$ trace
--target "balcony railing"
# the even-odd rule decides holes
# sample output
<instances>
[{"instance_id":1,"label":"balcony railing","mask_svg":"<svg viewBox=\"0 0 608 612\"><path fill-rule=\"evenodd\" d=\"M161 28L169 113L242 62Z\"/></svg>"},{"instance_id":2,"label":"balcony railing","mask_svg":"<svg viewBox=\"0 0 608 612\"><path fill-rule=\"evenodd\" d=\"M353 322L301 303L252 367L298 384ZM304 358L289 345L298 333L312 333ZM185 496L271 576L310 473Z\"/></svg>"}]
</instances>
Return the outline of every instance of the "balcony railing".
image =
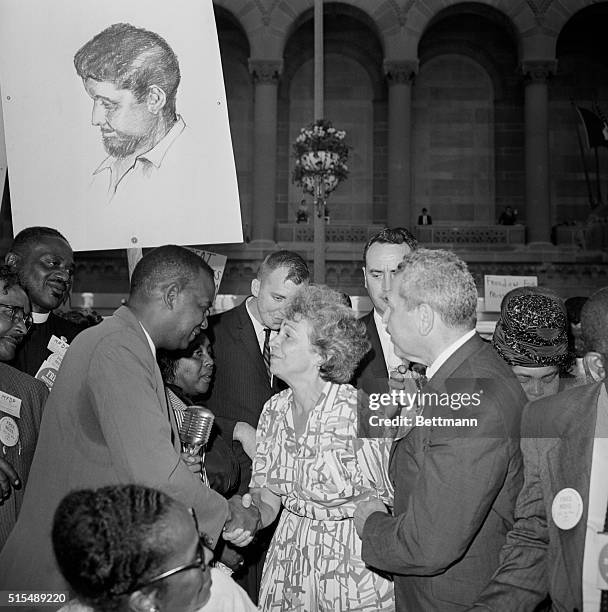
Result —
<instances>
[{"instance_id":1,"label":"balcony railing","mask_svg":"<svg viewBox=\"0 0 608 612\"><path fill-rule=\"evenodd\" d=\"M450 245L505 246L525 245L526 228L522 225L507 226L499 225L477 226L455 225L434 225L432 226L418 226L414 228L414 233L420 243L446 246ZM335 223L331 222L326 225L326 241L332 243L364 243L372 236L380 231L385 226L380 224ZM278 242L313 242L313 224L309 224L301 223L278 223L276 227L276 238Z\"/></svg>"}]
</instances>

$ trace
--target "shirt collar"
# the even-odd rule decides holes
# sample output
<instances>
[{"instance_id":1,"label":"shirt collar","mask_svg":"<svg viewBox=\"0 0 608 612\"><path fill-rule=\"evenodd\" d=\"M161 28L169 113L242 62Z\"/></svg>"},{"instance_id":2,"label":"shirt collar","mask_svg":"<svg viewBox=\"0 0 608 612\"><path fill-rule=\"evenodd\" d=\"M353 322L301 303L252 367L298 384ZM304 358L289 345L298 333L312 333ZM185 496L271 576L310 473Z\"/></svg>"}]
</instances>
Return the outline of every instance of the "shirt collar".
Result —
<instances>
[{"instance_id":1,"label":"shirt collar","mask_svg":"<svg viewBox=\"0 0 608 612\"><path fill-rule=\"evenodd\" d=\"M31 313L34 325L35 324L40 324L45 323L48 319L50 315L50 312L44 313L39 313L32 311Z\"/></svg>"},{"instance_id":2,"label":"shirt collar","mask_svg":"<svg viewBox=\"0 0 608 612\"><path fill-rule=\"evenodd\" d=\"M140 320L139 323L145 335L153 355L155 359L156 357L156 349L151 337Z\"/></svg>"},{"instance_id":3,"label":"shirt collar","mask_svg":"<svg viewBox=\"0 0 608 612\"><path fill-rule=\"evenodd\" d=\"M466 333L440 353L439 355L427 369L425 375L429 381L432 377L447 360L455 352L470 339L475 335L476 331L473 329Z\"/></svg>"},{"instance_id":4,"label":"shirt collar","mask_svg":"<svg viewBox=\"0 0 608 612\"><path fill-rule=\"evenodd\" d=\"M403 363L403 359L399 358L396 354L394 345L392 339L385 326L382 319L382 315L374 308L373 315L374 320L384 355L385 363L388 371L395 369L401 364Z\"/></svg>"},{"instance_id":5,"label":"shirt collar","mask_svg":"<svg viewBox=\"0 0 608 612\"><path fill-rule=\"evenodd\" d=\"M132 166L139 160L145 160L153 164L156 168L160 168L167 152L173 143L185 129L186 125L182 117L179 115L177 121L167 133L152 149L137 156L133 162ZM113 156L108 156L96 169L93 173L95 175L107 169L111 169L116 162L117 158Z\"/></svg>"},{"instance_id":6,"label":"shirt collar","mask_svg":"<svg viewBox=\"0 0 608 612\"><path fill-rule=\"evenodd\" d=\"M252 322L256 336L260 336L260 334L264 334L265 327L259 322L253 314L251 307L251 303L254 298L253 296L249 296L246 301L246 309L249 316Z\"/></svg>"}]
</instances>

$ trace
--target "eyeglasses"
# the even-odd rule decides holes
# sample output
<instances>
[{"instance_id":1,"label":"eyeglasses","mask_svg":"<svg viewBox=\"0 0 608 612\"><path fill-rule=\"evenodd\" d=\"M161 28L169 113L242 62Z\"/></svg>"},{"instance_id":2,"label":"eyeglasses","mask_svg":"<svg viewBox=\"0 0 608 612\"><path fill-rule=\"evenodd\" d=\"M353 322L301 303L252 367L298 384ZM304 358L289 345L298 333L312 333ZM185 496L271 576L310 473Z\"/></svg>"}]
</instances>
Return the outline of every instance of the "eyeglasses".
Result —
<instances>
[{"instance_id":1,"label":"eyeglasses","mask_svg":"<svg viewBox=\"0 0 608 612\"><path fill-rule=\"evenodd\" d=\"M27 330L29 330L33 323L33 320L31 314L25 314L24 309L19 306L11 305L0 303L0 312L11 319L12 323L15 324L22 322Z\"/></svg>"},{"instance_id":2,"label":"eyeglasses","mask_svg":"<svg viewBox=\"0 0 608 612\"><path fill-rule=\"evenodd\" d=\"M198 569L202 572L206 571L208 566L205 560L205 546L212 548L210 540L208 536L199 532L199 527L197 518L193 507L190 511L192 515L197 533L199 538L196 552L196 556L194 560L188 564L182 565L166 571L138 585L129 592L132 592L144 588L164 579L182 572L194 569Z\"/></svg>"}]
</instances>

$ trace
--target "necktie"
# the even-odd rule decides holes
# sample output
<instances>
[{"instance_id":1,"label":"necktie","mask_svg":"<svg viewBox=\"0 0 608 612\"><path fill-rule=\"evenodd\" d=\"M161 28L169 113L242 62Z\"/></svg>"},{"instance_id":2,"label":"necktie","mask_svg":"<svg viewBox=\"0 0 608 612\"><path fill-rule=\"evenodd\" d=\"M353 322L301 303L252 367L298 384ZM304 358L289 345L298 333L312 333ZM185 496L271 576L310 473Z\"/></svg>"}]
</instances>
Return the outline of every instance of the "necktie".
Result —
<instances>
[{"instance_id":1,"label":"necktie","mask_svg":"<svg viewBox=\"0 0 608 612\"><path fill-rule=\"evenodd\" d=\"M608 590L602 590L601 593L600 612L608 612ZM608 507L607 509L605 517L604 527L603 531L608 533Z\"/></svg>"},{"instance_id":2,"label":"necktie","mask_svg":"<svg viewBox=\"0 0 608 612\"><path fill-rule=\"evenodd\" d=\"M265 337L263 347L263 351L262 351L264 363L266 368L269 379L272 383L272 376L270 370L270 345L269 347L271 330L270 328L264 328Z\"/></svg>"}]
</instances>

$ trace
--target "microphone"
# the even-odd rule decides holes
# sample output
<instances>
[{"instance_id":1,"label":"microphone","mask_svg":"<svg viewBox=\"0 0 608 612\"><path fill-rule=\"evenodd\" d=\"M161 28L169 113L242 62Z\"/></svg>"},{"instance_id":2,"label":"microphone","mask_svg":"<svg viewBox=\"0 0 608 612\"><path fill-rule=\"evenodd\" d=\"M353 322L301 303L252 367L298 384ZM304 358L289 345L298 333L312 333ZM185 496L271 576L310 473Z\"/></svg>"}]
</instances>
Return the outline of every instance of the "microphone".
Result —
<instances>
[{"instance_id":1,"label":"microphone","mask_svg":"<svg viewBox=\"0 0 608 612\"><path fill-rule=\"evenodd\" d=\"M214 419L213 412L202 406L189 406L184 412L184 418L179 431L179 436L185 452L187 452L191 455L197 454L200 450L209 440Z\"/></svg>"}]
</instances>

